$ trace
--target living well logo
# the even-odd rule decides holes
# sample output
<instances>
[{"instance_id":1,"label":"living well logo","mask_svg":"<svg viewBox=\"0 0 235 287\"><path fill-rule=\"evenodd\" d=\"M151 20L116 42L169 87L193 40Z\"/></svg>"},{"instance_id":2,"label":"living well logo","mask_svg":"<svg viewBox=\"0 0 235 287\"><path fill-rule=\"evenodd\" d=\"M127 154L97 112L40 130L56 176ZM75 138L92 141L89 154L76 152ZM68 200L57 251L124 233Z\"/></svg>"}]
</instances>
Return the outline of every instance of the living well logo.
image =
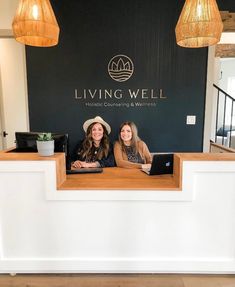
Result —
<instances>
[{"instance_id":1,"label":"living well logo","mask_svg":"<svg viewBox=\"0 0 235 287\"><path fill-rule=\"evenodd\" d=\"M93 88L87 87L85 88L74 88L74 97L79 103L83 103L86 107L113 108L129 108L156 107L158 101L166 100L167 98L163 92L163 88L143 87L131 87L120 88L122 87L105 88L97 87ZM124 82L128 80L132 77L134 70L134 65L131 59L127 55L119 54L113 57L112 57L108 64L108 72L110 76L114 81L119 82Z\"/></svg>"},{"instance_id":2,"label":"living well logo","mask_svg":"<svg viewBox=\"0 0 235 287\"><path fill-rule=\"evenodd\" d=\"M128 56L124 55L116 55L109 61L108 68L108 72L111 78L116 81L121 82L128 81L126 80L130 79L134 71L134 65L132 61Z\"/></svg>"}]
</instances>

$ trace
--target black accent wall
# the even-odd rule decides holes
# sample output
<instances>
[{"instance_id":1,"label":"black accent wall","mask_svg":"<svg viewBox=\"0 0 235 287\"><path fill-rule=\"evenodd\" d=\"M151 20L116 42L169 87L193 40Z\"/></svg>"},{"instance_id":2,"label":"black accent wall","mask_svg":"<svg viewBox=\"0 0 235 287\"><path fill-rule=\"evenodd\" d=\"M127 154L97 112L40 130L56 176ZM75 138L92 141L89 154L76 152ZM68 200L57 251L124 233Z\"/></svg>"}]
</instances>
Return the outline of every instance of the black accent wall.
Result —
<instances>
[{"instance_id":1,"label":"black accent wall","mask_svg":"<svg viewBox=\"0 0 235 287\"><path fill-rule=\"evenodd\" d=\"M184 1L160 0L122 0L116 1L98 0L53 0L51 2L61 30L59 43L56 47L46 48L26 47L30 123L30 131L39 131L64 132L69 133L71 149L84 134L82 127L83 122L98 115L104 118L112 126L111 140L116 140L119 126L123 121L130 120L134 121L138 127L139 135L148 145L151 151L202 151L207 64L207 48L193 49L182 48L176 45L174 30L183 5ZM119 82L112 79L108 72L108 62L116 55L127 55L132 61L135 68L129 81ZM186 125L186 115L197 115L196 125ZM235 5L230 1L223 0L223 9L226 9L225 2ZM134 92L138 95L135 100L129 96Z\"/></svg>"}]
</instances>

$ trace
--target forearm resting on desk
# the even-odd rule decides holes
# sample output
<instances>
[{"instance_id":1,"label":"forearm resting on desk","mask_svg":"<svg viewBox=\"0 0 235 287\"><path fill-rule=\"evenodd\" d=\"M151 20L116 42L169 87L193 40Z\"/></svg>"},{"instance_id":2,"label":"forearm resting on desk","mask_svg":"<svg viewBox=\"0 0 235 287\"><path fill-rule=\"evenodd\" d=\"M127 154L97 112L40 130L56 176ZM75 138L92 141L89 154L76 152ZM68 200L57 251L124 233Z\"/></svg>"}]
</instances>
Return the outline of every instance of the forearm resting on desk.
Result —
<instances>
[{"instance_id":1,"label":"forearm resting on desk","mask_svg":"<svg viewBox=\"0 0 235 287\"><path fill-rule=\"evenodd\" d=\"M76 161L71 164L71 168L86 168L90 167L91 168L100 167L100 165L98 161L94 162L90 162L80 161L78 160Z\"/></svg>"}]
</instances>

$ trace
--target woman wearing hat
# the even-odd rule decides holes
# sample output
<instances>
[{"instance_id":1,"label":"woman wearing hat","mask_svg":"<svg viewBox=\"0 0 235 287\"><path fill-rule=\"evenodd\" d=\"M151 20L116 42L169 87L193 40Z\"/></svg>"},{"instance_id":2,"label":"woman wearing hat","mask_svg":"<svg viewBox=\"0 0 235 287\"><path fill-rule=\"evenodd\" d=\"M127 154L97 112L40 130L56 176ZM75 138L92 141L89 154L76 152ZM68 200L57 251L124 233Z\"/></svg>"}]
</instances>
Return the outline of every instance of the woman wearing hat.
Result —
<instances>
[{"instance_id":1,"label":"woman wearing hat","mask_svg":"<svg viewBox=\"0 0 235 287\"><path fill-rule=\"evenodd\" d=\"M72 167L76 168L89 167L113 167L115 164L112 147L111 146L108 135L111 131L111 126L100 117L96 115L96 117L88 120L84 122L83 126L84 132L85 130L86 135L85 139L78 144L76 148L76 152L74 158L75 161L73 162Z\"/></svg>"},{"instance_id":2,"label":"woman wearing hat","mask_svg":"<svg viewBox=\"0 0 235 287\"><path fill-rule=\"evenodd\" d=\"M121 124L119 131L119 140L115 143L114 147L114 151L115 159L117 166L125 168L146 168L150 167L152 161L152 157L146 144L138 137L138 133L136 125L132 122L125 122Z\"/></svg>"}]
</instances>

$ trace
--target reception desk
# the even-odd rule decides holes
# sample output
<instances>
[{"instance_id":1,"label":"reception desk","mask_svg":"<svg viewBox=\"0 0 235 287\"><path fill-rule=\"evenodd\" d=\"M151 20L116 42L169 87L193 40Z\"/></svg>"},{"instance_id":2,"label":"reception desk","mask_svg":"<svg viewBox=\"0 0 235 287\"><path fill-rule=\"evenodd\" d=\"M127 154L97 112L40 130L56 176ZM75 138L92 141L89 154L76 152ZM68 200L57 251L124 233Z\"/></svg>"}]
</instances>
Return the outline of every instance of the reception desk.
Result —
<instances>
[{"instance_id":1,"label":"reception desk","mask_svg":"<svg viewBox=\"0 0 235 287\"><path fill-rule=\"evenodd\" d=\"M235 154L174 154L174 175L149 176L138 170L115 168L106 168L102 174L65 175L65 154L59 153L47 158L40 157L36 154L20 154L0 152L0 273L79 272L111 272L124 273L136 272L235 273Z\"/></svg>"}]
</instances>

